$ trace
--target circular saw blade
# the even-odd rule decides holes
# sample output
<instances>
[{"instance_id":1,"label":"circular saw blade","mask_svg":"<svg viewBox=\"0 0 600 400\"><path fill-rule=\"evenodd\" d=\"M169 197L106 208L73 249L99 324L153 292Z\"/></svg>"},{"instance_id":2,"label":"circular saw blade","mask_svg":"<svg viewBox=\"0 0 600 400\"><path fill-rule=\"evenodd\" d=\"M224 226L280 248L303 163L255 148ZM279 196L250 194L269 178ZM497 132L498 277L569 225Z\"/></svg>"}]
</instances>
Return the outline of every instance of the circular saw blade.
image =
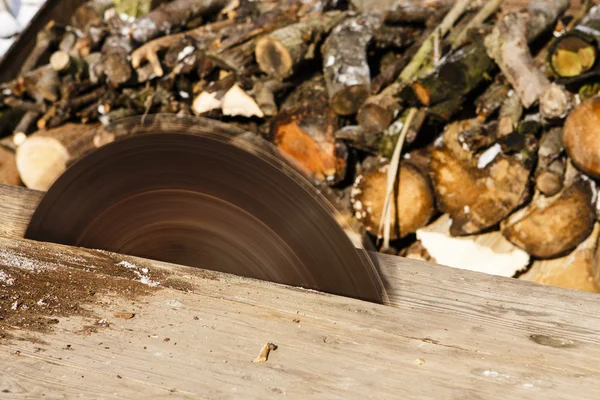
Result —
<instances>
[{"instance_id":1,"label":"circular saw blade","mask_svg":"<svg viewBox=\"0 0 600 400\"><path fill-rule=\"evenodd\" d=\"M225 124L199 118L168 116L154 116L121 122L113 127L118 139L82 157L58 178L39 203L27 229L26 238L104 250L223 272L377 302L383 302L385 292L378 271L363 249L357 249L339 224L332 206L296 171L264 148L253 145L242 132Z\"/></svg>"}]
</instances>

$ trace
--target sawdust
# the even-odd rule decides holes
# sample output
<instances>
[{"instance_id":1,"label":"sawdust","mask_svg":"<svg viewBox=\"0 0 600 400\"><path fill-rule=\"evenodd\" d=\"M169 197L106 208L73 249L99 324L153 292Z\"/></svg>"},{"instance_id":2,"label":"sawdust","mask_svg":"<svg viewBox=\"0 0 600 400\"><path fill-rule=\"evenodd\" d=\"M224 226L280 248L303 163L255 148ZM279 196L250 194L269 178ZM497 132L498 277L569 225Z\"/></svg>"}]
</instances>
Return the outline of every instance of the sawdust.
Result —
<instances>
[{"instance_id":1,"label":"sawdust","mask_svg":"<svg viewBox=\"0 0 600 400\"><path fill-rule=\"evenodd\" d=\"M168 276L164 271L152 271L148 268L130 264L124 269L122 262L116 259L116 255L94 251L89 251L89 257L72 257L62 252L52 251L41 245L30 244L23 249L17 247L0 250L0 338L12 338L10 331L15 329L39 332L49 332L59 322L58 318L77 316L101 319L90 310L102 304L108 296L117 296L132 300L151 293L160 288L159 282Z\"/></svg>"}]
</instances>

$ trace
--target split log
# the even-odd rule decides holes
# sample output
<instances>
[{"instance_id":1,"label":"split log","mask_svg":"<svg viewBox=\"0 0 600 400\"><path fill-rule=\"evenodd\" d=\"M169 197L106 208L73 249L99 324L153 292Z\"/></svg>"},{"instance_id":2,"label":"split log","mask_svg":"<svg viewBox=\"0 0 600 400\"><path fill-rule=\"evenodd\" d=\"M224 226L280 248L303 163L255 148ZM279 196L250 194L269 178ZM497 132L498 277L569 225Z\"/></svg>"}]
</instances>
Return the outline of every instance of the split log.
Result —
<instances>
[{"instance_id":1,"label":"split log","mask_svg":"<svg viewBox=\"0 0 600 400\"><path fill-rule=\"evenodd\" d=\"M322 75L318 75L304 82L294 91L287 98L282 105L279 114L272 119L270 127L270 138L283 153L295 159L309 174L332 185L342 180L346 173L346 165L347 149L342 141L336 141L334 135L339 126L339 118L330 106L324 79Z\"/></svg>"},{"instance_id":2,"label":"split log","mask_svg":"<svg viewBox=\"0 0 600 400\"><path fill-rule=\"evenodd\" d=\"M530 269L524 274L518 277L520 279L527 280L547 285L595 293L600 293L600 283L595 272L597 269L597 260L595 256L598 245L598 239L600 232L600 223L595 223L592 233L569 254L563 257L547 260L538 260L534 261Z\"/></svg>"},{"instance_id":3,"label":"split log","mask_svg":"<svg viewBox=\"0 0 600 400\"><path fill-rule=\"evenodd\" d=\"M225 95L235 83L235 74L229 74L223 78L212 83L195 98L192 104L192 111L198 115L218 109L222 108L222 100Z\"/></svg>"},{"instance_id":4,"label":"split log","mask_svg":"<svg viewBox=\"0 0 600 400\"><path fill-rule=\"evenodd\" d=\"M225 94L223 97L221 107L223 115L228 116L239 116L250 117L255 116L261 118L264 116L262 111L254 99L250 96L235 83Z\"/></svg>"},{"instance_id":5,"label":"split log","mask_svg":"<svg viewBox=\"0 0 600 400\"><path fill-rule=\"evenodd\" d=\"M135 20L131 26L131 35L134 41L138 43L145 43L153 39L162 34L171 32L184 26L190 19L219 12L231 4L232 0L174 0L155 9L146 15Z\"/></svg>"},{"instance_id":6,"label":"split log","mask_svg":"<svg viewBox=\"0 0 600 400\"><path fill-rule=\"evenodd\" d=\"M367 45L371 39L374 31L381 23L380 17L368 14L346 19L333 29L322 46L323 68L331 105L334 111L340 115L353 115L368 96L370 92L370 70L367 58Z\"/></svg>"},{"instance_id":7,"label":"split log","mask_svg":"<svg viewBox=\"0 0 600 400\"><path fill-rule=\"evenodd\" d=\"M427 224L435 212L434 196L429 179L407 161L403 161L400 165L399 177L391 207L392 218L391 223L390 239L398 239L416 231ZM352 192L351 199L356 219L361 222L369 233L376 235L379 229L379 225L383 211L386 193L388 169L390 165L386 162L371 170L365 171L356 178Z\"/></svg>"},{"instance_id":8,"label":"split log","mask_svg":"<svg viewBox=\"0 0 600 400\"><path fill-rule=\"evenodd\" d=\"M307 18L294 24L284 27L264 36L257 40L255 51L256 60L261 70L269 75L281 79L288 78L293 75L305 60L313 59L317 47L332 28L346 17L346 13L335 11L331 11L317 18Z\"/></svg>"},{"instance_id":9,"label":"split log","mask_svg":"<svg viewBox=\"0 0 600 400\"><path fill-rule=\"evenodd\" d=\"M481 121L477 119L454 122L446 127L441 142L433 151L430 165L439 210L450 215L453 221L449 232L455 236L474 234L493 227L499 223L525 202L530 197L529 178L532 163L525 160L521 154L513 155L502 154L502 146L498 143L481 152L476 153L459 141L459 134L463 131L480 127Z\"/></svg>"},{"instance_id":10,"label":"split log","mask_svg":"<svg viewBox=\"0 0 600 400\"><path fill-rule=\"evenodd\" d=\"M595 178L600 178L600 135L598 130L600 125L600 97L595 97L586 101L573 110L566 119L562 138L566 151L574 165L584 173Z\"/></svg>"},{"instance_id":11,"label":"split log","mask_svg":"<svg viewBox=\"0 0 600 400\"><path fill-rule=\"evenodd\" d=\"M68 123L57 128L38 131L32 134L21 144L16 149L16 165L20 177L25 186L32 189L46 191L57 178L65 171L70 160L77 158L92 146L95 125L72 124Z\"/></svg>"},{"instance_id":12,"label":"split log","mask_svg":"<svg viewBox=\"0 0 600 400\"><path fill-rule=\"evenodd\" d=\"M564 155L564 147L562 141L563 130L559 127L555 127L546 132L541 138L538 153L538 163L535 174L536 183L536 187L540 192L546 196L554 196L562 189L566 166Z\"/></svg>"},{"instance_id":13,"label":"split log","mask_svg":"<svg viewBox=\"0 0 600 400\"><path fill-rule=\"evenodd\" d=\"M564 187L556 196L546 197L538 193L529 205L519 210L502 222L501 227L502 234L513 243L527 251L531 255L541 258L552 258L565 255L572 250L591 234L596 217L593 201L595 188L589 180L584 178L571 166L566 175Z\"/></svg>"},{"instance_id":14,"label":"split log","mask_svg":"<svg viewBox=\"0 0 600 400\"><path fill-rule=\"evenodd\" d=\"M449 214L444 214L432 223L416 232L417 238L429 256L433 258L437 263L454 268L463 269L507 277L512 277L519 271L523 270L529 263L529 255L505 239L500 232L495 231L482 234L463 237L455 237L450 233L449 229L453 222Z\"/></svg>"}]
</instances>

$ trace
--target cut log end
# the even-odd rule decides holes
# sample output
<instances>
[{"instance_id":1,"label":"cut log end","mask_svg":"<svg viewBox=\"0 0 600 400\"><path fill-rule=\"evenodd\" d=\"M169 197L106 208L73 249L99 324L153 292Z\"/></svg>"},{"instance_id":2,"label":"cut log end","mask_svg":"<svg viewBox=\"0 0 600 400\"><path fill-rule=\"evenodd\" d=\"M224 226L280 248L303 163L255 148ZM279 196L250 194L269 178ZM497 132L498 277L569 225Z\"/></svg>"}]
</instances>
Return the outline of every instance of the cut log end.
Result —
<instances>
[{"instance_id":1,"label":"cut log end","mask_svg":"<svg viewBox=\"0 0 600 400\"><path fill-rule=\"evenodd\" d=\"M558 77L575 77L590 70L596 62L596 49L592 44L574 35L566 35L564 38L560 38L555 46L550 58L550 64L553 71Z\"/></svg>"},{"instance_id":2,"label":"cut log end","mask_svg":"<svg viewBox=\"0 0 600 400\"><path fill-rule=\"evenodd\" d=\"M281 78L287 78L292 74L293 64L293 59L288 48L278 40L270 37L264 37L257 41L255 52L257 62L261 70L269 75Z\"/></svg>"},{"instance_id":3,"label":"cut log end","mask_svg":"<svg viewBox=\"0 0 600 400\"><path fill-rule=\"evenodd\" d=\"M50 63L52 67L55 71L60 72L66 70L70 65L71 60L70 56L67 52L59 50L59 51L54 52L50 58Z\"/></svg>"},{"instance_id":4,"label":"cut log end","mask_svg":"<svg viewBox=\"0 0 600 400\"><path fill-rule=\"evenodd\" d=\"M16 163L19 174L22 181L28 188L45 191L49 189L52 184L65 170L70 156L67 150L60 141L52 137L34 136L29 138L16 150Z\"/></svg>"},{"instance_id":5,"label":"cut log end","mask_svg":"<svg viewBox=\"0 0 600 400\"><path fill-rule=\"evenodd\" d=\"M338 115L347 116L355 114L367 98L369 93L369 87L366 85L355 85L353 86L348 86L335 93L331 100L331 105L333 109Z\"/></svg>"},{"instance_id":6,"label":"cut log end","mask_svg":"<svg viewBox=\"0 0 600 400\"><path fill-rule=\"evenodd\" d=\"M390 239L398 239L414 232L427 224L435 212L434 196L427 178L414 167L407 163L402 163L400 168L399 181L399 187L392 200L391 211L392 218ZM389 165L385 164L381 168L366 172L358 177L353 188L351 199L356 218L364 225L366 230L373 235L377 234L381 217L383 211L386 193L387 171Z\"/></svg>"}]
</instances>

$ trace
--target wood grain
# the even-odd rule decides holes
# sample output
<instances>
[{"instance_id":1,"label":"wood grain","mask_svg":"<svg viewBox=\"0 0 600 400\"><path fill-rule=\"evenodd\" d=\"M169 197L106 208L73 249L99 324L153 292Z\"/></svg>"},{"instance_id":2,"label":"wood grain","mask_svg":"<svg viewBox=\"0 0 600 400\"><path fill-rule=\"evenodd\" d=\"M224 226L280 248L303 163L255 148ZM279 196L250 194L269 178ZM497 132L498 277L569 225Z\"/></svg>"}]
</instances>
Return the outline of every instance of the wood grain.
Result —
<instances>
[{"instance_id":1,"label":"wood grain","mask_svg":"<svg viewBox=\"0 0 600 400\"><path fill-rule=\"evenodd\" d=\"M44 392L49 396L77 392L94 398L96 389L128 398L167 395L257 399L285 395L294 398L350 399L369 398L471 399L542 397L550 399L592 398L600 374L596 362L600 354L600 322L594 296L536 285L386 256L381 257L387 267L402 268L398 307L384 306L216 273L207 274L196 269L113 255L129 262L165 271L189 283L190 292L165 288L135 301L117 295L109 296L93 310L111 325L89 335L77 334L81 327L96 322L77 317L59 320L54 333L41 335L19 330L16 336L37 337L43 344L14 340L0 344L0 360L11 367L2 374L1 388L25 397ZM0 238L0 248L25 254L40 263L46 254L60 255L66 269L103 268L92 251L45 243L43 252L33 241ZM266 341L279 345L264 364L251 363ZM131 320L115 319L113 313L122 309L137 314Z\"/></svg>"},{"instance_id":2,"label":"wood grain","mask_svg":"<svg viewBox=\"0 0 600 400\"><path fill-rule=\"evenodd\" d=\"M85 326L97 321L79 317L61 318L51 334L38 334L23 330L13 331L18 339L0 343L0 364L10 366L0 371L0 391L8 389L10 398L34 398L40 395L94 398L165 398L268 398L286 395L292 398L343 399L370 398L461 399L518 399L525 398L570 399L593 398L600 375L596 365L600 354L600 313L595 295L373 253L389 283L393 307L376 304L217 273L92 250L27 241L14 235L24 229L13 223L10 238L0 238L0 250L17 252L39 264L59 259L64 269L100 271L121 260L144 266L186 283L187 290L163 288L136 300L117 294L109 295L93 307L95 314L107 320L111 326L90 334L77 333ZM3 206L0 218L26 221L41 195L27 190L2 187L2 204L14 204L8 211ZM279 345L264 364L251 363L267 341ZM135 317L127 320L114 318L114 311L135 312ZM44 343L30 341L33 336ZM106 280L121 279L107 275Z\"/></svg>"}]
</instances>

